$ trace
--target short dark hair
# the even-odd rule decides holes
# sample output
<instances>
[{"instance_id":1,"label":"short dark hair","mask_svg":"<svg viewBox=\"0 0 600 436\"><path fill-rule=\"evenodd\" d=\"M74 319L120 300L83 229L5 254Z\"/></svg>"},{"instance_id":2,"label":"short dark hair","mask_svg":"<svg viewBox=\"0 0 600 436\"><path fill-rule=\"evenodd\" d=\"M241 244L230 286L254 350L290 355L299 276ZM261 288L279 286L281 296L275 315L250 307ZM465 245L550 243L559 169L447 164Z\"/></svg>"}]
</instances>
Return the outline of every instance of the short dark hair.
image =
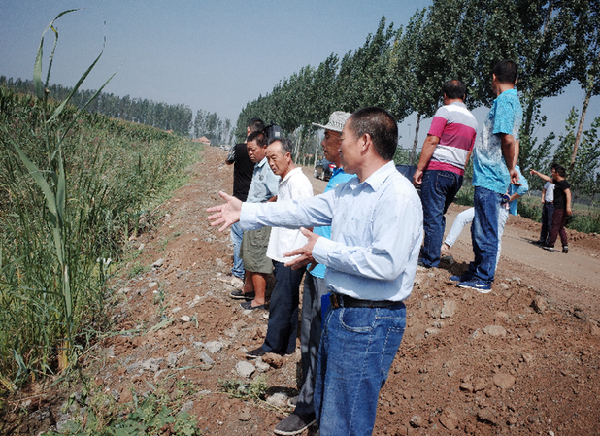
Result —
<instances>
[{"instance_id":1,"label":"short dark hair","mask_svg":"<svg viewBox=\"0 0 600 436\"><path fill-rule=\"evenodd\" d=\"M560 167L560 165L556 163L552 163L551 165L551 169L556 170L556 168Z\"/></svg>"},{"instance_id":2,"label":"short dark hair","mask_svg":"<svg viewBox=\"0 0 600 436\"><path fill-rule=\"evenodd\" d=\"M264 131L265 127L263 120L259 118L253 117L248 122L248 127L250 128L250 132L260 131Z\"/></svg>"},{"instance_id":3,"label":"short dark hair","mask_svg":"<svg viewBox=\"0 0 600 436\"><path fill-rule=\"evenodd\" d=\"M356 111L352 114L349 120L351 124L349 126L354 134L355 138L360 138L365 134L369 134L373 142L375 149L380 156L386 160L392 160L396 150L398 141L398 128L395 120L386 110L376 107L367 107Z\"/></svg>"},{"instance_id":4,"label":"short dark hair","mask_svg":"<svg viewBox=\"0 0 600 436\"><path fill-rule=\"evenodd\" d=\"M566 169L563 167L559 165L557 165L557 166L555 169L555 173L556 173L561 177L566 177Z\"/></svg>"},{"instance_id":5,"label":"short dark hair","mask_svg":"<svg viewBox=\"0 0 600 436\"><path fill-rule=\"evenodd\" d=\"M442 87L442 91L448 98L453 99L459 99L464 100L466 93L466 85L459 80L451 80L444 83Z\"/></svg>"},{"instance_id":6,"label":"short dark hair","mask_svg":"<svg viewBox=\"0 0 600 436\"><path fill-rule=\"evenodd\" d=\"M258 144L257 145L263 148L267 145L267 140L265 134L261 131L254 131L249 134L247 141L248 143L254 141Z\"/></svg>"},{"instance_id":7,"label":"short dark hair","mask_svg":"<svg viewBox=\"0 0 600 436\"><path fill-rule=\"evenodd\" d=\"M517 78L517 66L515 62L511 60L502 60L495 65L492 72L496 77L499 83L506 84L516 84Z\"/></svg>"},{"instance_id":8,"label":"short dark hair","mask_svg":"<svg viewBox=\"0 0 600 436\"><path fill-rule=\"evenodd\" d=\"M281 142L281 148L283 153L289 153L291 154L293 150L293 145L291 141L287 138L273 138L268 141L268 145L270 145L276 142Z\"/></svg>"}]
</instances>

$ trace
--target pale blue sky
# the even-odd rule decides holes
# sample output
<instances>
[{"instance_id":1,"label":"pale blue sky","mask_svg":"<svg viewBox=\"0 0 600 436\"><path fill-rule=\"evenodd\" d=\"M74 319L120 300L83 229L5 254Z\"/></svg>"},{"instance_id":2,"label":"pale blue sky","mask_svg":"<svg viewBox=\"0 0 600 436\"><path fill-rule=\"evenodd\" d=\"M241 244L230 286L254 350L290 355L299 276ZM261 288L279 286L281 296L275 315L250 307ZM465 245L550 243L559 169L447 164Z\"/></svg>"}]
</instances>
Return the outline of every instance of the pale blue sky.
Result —
<instances>
[{"instance_id":1,"label":"pale blue sky","mask_svg":"<svg viewBox=\"0 0 600 436\"><path fill-rule=\"evenodd\" d=\"M82 88L96 89L117 70L117 75L104 90L122 96L141 97L172 104L185 103L195 112L200 109L218 113L221 118L230 118L234 123L244 106L259 95L270 92L276 83L309 64L316 66L333 52L340 56L361 46L369 33L375 32L382 16L397 27L405 24L416 11L432 3L427 0L372 0L368 1L316 0L277 1L209 0L134 1L120 0L0 0L0 75L31 80L34 60L42 33L52 19L64 10L81 8L85 9L62 17L56 22L59 38L51 82L72 86L101 50L104 35L107 41L104 55ZM543 110L556 133L562 131L567 113L572 106L581 107L583 93L575 86L570 86L565 93L544 103ZM414 138L416 116L412 115L400 125L401 143ZM586 126L600 113L600 97L594 97L590 104ZM420 125L419 146L425 137L429 124L427 120ZM50 32L47 36L45 68L53 37ZM482 120L487 110L476 110L477 119Z\"/></svg>"}]
</instances>

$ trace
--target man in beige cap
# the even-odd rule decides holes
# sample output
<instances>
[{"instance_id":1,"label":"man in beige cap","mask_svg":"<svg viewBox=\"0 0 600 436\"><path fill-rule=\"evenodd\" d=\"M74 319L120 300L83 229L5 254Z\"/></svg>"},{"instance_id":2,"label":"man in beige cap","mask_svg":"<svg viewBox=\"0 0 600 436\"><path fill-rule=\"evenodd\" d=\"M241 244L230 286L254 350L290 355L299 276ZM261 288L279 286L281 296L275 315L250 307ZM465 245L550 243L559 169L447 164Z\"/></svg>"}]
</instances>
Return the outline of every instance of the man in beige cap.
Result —
<instances>
[{"instance_id":1,"label":"man in beige cap","mask_svg":"<svg viewBox=\"0 0 600 436\"><path fill-rule=\"evenodd\" d=\"M304 284L301 323L301 349L303 382L302 387L296 401L295 411L276 426L275 433L281 435L293 435L301 432L315 421L314 400L314 395L318 349L321 333L321 297L329 292L324 280L325 266L321 264L310 265L308 269L310 273L305 275ZM325 189L326 192L355 177L355 175L346 174L343 169L339 150L341 143L341 131L351 114L344 112L334 112L330 117L328 123L324 125L316 123L311 123L325 130L321 144L325 158L336 166L330 179ZM331 237L331 226L315 227L313 232L330 240Z\"/></svg>"}]
</instances>

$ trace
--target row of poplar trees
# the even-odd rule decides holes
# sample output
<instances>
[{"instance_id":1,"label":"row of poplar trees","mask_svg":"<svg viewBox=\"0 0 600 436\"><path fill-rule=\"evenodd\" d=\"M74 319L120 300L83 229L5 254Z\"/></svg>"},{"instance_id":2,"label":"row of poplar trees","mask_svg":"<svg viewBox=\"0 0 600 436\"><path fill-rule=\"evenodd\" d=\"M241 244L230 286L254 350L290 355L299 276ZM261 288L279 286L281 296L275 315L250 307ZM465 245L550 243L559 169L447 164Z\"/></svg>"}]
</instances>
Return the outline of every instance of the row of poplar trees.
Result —
<instances>
[{"instance_id":1,"label":"row of poplar trees","mask_svg":"<svg viewBox=\"0 0 600 436\"><path fill-rule=\"evenodd\" d=\"M461 79L468 87L466 103L470 108L490 105L494 97L490 89L491 69L498 60L511 59L517 61L519 69L518 89L524 112L520 135L520 168L546 168L554 157L550 150L554 150L573 177L576 172L582 177L580 186L584 191L597 190L600 144L596 130L600 125L600 119L594 120L592 128L584 133L583 127L590 97L600 94L600 0L434 0L431 6L415 13L406 27L393 28L383 17L375 34L369 34L363 46L340 57L333 53L316 67L308 65L277 84L271 92L248 103L239 116L236 128L236 138L243 141L248 119L257 116L281 125L286 133L294 133L297 138L297 154L307 153L314 131L311 122L325 122L334 110L351 112L365 106L379 106L389 111L399 122L413 113L418 117L412 156L416 156L418 125L423 118L432 117L441 103L441 84L450 79ZM568 121L572 129L559 139L560 144L553 144L553 135L538 143L534 131L546 121L540 109L542 100L559 94L572 82L577 82L586 94L580 111L572 112Z\"/></svg>"}]
</instances>

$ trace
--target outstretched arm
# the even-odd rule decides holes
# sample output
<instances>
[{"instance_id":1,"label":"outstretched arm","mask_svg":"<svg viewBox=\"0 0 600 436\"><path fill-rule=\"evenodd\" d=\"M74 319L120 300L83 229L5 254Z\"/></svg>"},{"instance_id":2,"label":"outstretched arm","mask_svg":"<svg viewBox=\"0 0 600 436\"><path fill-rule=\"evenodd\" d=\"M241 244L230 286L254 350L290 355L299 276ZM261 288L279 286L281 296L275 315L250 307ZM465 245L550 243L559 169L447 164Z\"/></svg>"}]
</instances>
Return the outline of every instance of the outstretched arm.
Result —
<instances>
[{"instance_id":1,"label":"outstretched arm","mask_svg":"<svg viewBox=\"0 0 600 436\"><path fill-rule=\"evenodd\" d=\"M207 218L211 221L211 226L216 226L222 223L224 224L218 229L221 232L234 223L239 221L241 212L242 201L233 196L227 194L219 190L219 194L227 203L206 209L208 213L215 213Z\"/></svg>"},{"instance_id":2,"label":"outstretched arm","mask_svg":"<svg viewBox=\"0 0 600 436\"><path fill-rule=\"evenodd\" d=\"M552 182L552 178L535 170L531 169L530 172L531 175L535 175L547 182L553 183Z\"/></svg>"}]
</instances>

